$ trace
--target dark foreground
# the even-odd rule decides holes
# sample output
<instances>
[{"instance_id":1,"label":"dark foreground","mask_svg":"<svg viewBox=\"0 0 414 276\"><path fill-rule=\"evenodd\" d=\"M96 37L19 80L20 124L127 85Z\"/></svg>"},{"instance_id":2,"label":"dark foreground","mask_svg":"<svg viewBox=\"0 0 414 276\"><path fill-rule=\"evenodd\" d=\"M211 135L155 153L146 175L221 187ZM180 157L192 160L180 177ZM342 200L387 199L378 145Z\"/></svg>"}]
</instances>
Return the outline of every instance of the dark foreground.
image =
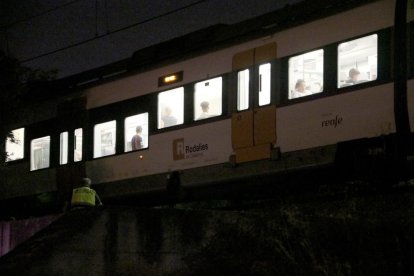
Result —
<instances>
[{"instance_id":1,"label":"dark foreground","mask_svg":"<svg viewBox=\"0 0 414 276\"><path fill-rule=\"evenodd\" d=\"M288 199L247 202L216 201L155 208L120 207L108 206L101 208L69 212L8 254L0 258L0 275L222 275L410 275L414 268L414 194L411 189L399 189L389 193L345 194L340 197L302 199L300 203ZM217 209L211 210L202 209L213 205ZM243 210L237 210L241 205Z\"/></svg>"}]
</instances>

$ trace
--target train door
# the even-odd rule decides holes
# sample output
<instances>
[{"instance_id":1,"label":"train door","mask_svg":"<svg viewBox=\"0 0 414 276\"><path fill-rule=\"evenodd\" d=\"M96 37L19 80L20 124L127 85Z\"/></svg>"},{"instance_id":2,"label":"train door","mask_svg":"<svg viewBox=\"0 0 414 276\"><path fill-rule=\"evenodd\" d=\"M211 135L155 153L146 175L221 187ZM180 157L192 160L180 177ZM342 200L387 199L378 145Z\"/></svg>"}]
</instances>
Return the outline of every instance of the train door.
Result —
<instances>
[{"instance_id":1,"label":"train door","mask_svg":"<svg viewBox=\"0 0 414 276\"><path fill-rule=\"evenodd\" d=\"M61 104L58 108L58 118L61 129L60 138L60 145L59 149L60 153L59 162L59 166L57 169L56 180L58 199L59 202L67 202L70 200L72 189L80 183L81 179L86 176L85 162L83 162L83 148L84 134L83 130L87 125L88 121L86 107L86 98L82 97Z\"/></svg>"},{"instance_id":2,"label":"train door","mask_svg":"<svg viewBox=\"0 0 414 276\"><path fill-rule=\"evenodd\" d=\"M232 144L235 155L235 162L240 163L250 161L270 158L273 146L276 142L276 107L272 102L272 65L270 61L275 59L277 47L276 43L271 43L263 46L247 50L236 54L233 58L233 71L237 76L237 107L235 111L232 115Z\"/></svg>"}]
</instances>

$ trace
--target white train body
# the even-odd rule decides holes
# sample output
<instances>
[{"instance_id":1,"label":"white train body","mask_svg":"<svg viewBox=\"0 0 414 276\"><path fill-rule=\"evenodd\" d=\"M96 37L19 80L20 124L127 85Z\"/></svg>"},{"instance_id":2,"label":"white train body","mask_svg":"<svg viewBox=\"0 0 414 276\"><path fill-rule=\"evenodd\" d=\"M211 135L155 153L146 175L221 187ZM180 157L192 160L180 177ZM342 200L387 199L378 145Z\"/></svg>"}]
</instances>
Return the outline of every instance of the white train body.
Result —
<instances>
[{"instance_id":1,"label":"white train body","mask_svg":"<svg viewBox=\"0 0 414 276\"><path fill-rule=\"evenodd\" d=\"M357 88L344 90L333 86L334 81L326 79L332 85L314 97L290 101L286 95L287 81L283 76L287 76L287 63L289 58L323 48L326 53L324 59L336 59L337 44L374 34L378 35L380 49L392 50L392 30L394 23L395 0L382 0L363 5L298 25L233 43L172 61L167 61L119 76L115 79L91 85L80 93L86 98L86 113L97 114L88 122L87 139L92 140L94 124L110 120L111 116L121 122L117 114L106 114L112 112L110 105L122 110L122 104L135 100L138 106L141 99L177 87L188 87L198 82L223 76L223 114L213 119L198 121L186 119L183 125L166 129L158 129L154 126L157 120L156 107L145 105L156 104L154 100L144 101L139 110L148 112L150 128L148 136L148 147L137 151L120 152L100 158L92 158L92 149L87 149L82 162L85 174L92 179L94 185L108 198L117 196L165 189L165 176L174 171L182 172L182 186L188 187L241 178L249 169L247 165L266 158L257 157L255 151L264 149L259 142L249 153L241 152L243 160L238 167L230 166L238 152L235 142L241 134L235 131L234 118L239 112L234 108L235 78L235 55L267 45L276 45L276 51L272 58L272 84L271 101L269 105L275 109L270 121L274 128L275 140L269 142L269 157L276 151L279 156L267 164L262 164L263 174L290 168L283 156L317 148L334 146L338 143L366 138L386 137L397 133L394 98L395 91L391 73L391 53L378 52L378 73L382 70L388 71L371 83L361 85ZM60 166L30 172L29 162L8 165L7 178L1 185L5 199L59 190ZM412 76L407 79L407 104L411 137L414 130L414 80ZM183 79L171 85L159 86L160 76L165 76L173 72L183 72ZM407 25L409 29L413 28L414 12L410 5L407 9ZM254 114L262 109L254 102L248 109ZM26 186L25 194L19 189L14 190L14 183ZM191 98L185 97L183 105L192 105ZM336 78L340 73L331 72L323 75ZM249 175L261 174L257 167ZM411 56L408 68L414 68ZM259 30L272 29L271 25L263 27ZM93 143L84 142L84 145L91 148ZM105 119L99 120L99 114L105 114ZM258 69L256 64L248 68ZM410 37L411 48L414 40Z\"/></svg>"}]
</instances>

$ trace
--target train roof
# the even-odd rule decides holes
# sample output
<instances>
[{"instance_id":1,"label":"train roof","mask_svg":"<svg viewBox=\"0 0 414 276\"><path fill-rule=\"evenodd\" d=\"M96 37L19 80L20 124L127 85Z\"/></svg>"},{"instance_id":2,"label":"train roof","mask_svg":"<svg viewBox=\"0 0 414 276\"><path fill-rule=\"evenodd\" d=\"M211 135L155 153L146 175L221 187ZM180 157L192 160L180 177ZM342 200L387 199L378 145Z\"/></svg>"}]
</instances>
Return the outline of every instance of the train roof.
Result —
<instances>
[{"instance_id":1,"label":"train roof","mask_svg":"<svg viewBox=\"0 0 414 276\"><path fill-rule=\"evenodd\" d=\"M326 17L379 0L345 0L341 1L331 0L305 0L295 4L287 5L283 8L251 19L230 25L224 24L217 24L164 42L140 49L134 52L131 57L103 66L77 74L56 80L38 83L32 86L32 91L29 96L31 100L40 100L63 96L71 92L75 89L81 89L116 79L124 76L162 66L168 63L181 60L260 37Z\"/></svg>"}]
</instances>

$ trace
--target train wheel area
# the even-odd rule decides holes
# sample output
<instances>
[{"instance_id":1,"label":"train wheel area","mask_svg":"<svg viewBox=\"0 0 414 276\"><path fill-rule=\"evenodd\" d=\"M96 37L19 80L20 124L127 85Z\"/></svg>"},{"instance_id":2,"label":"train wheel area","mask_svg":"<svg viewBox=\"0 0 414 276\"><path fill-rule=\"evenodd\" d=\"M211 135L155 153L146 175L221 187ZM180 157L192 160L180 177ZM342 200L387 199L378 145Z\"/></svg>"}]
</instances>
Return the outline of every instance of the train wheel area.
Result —
<instances>
[{"instance_id":1,"label":"train wheel area","mask_svg":"<svg viewBox=\"0 0 414 276\"><path fill-rule=\"evenodd\" d=\"M149 176L99 184L93 186L106 205L123 205L147 207L182 204L200 202L231 202L224 204L230 206L235 202L253 202L257 200L282 200L287 197L295 198L299 201L304 198L339 197L346 197L350 194L391 193L413 190L412 179L414 179L414 163L408 154L408 160L404 167L398 167L394 157L395 149L394 136L385 136L380 138L355 140L334 145L281 154L273 154L271 159L238 164L228 163ZM58 192L51 192L38 194L33 196L14 198L0 201L2 219L35 217L50 214L60 214L64 209L64 205Z\"/></svg>"}]
</instances>

